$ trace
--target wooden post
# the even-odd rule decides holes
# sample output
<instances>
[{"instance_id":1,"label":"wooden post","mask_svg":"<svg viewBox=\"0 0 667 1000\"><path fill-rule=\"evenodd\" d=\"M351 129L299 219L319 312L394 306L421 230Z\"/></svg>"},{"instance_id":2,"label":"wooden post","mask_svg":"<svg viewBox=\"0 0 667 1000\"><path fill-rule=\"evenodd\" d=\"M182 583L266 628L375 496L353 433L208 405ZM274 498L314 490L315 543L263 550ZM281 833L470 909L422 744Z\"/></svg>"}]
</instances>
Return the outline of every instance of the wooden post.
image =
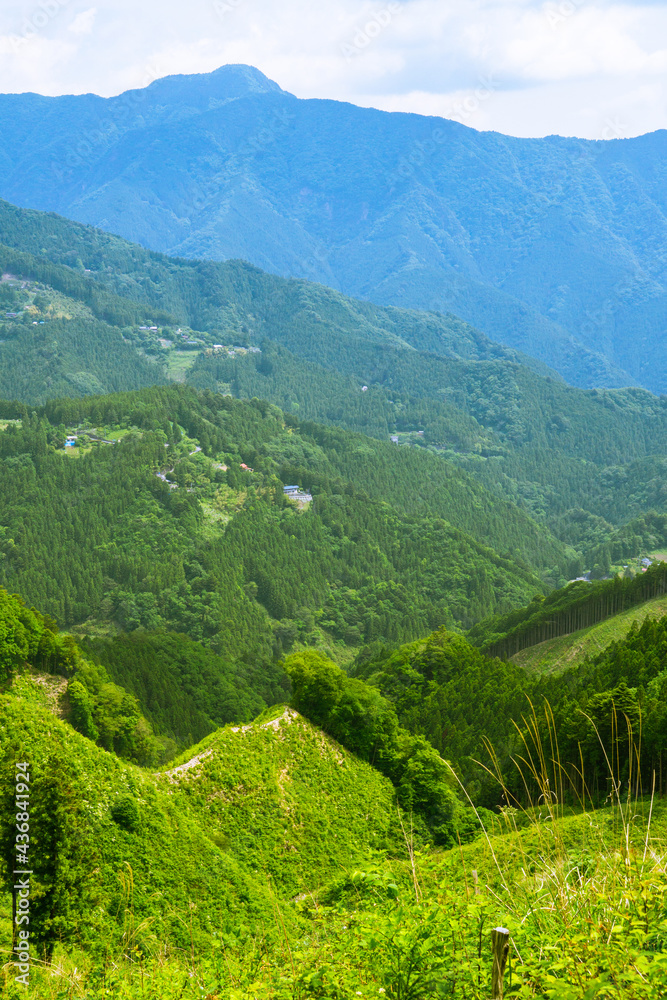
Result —
<instances>
[{"instance_id":1,"label":"wooden post","mask_svg":"<svg viewBox=\"0 0 667 1000\"><path fill-rule=\"evenodd\" d=\"M493 955L492 986L492 997L496 1000L502 1000L504 989L504 973L509 951L509 930L502 927L496 927L491 932Z\"/></svg>"}]
</instances>

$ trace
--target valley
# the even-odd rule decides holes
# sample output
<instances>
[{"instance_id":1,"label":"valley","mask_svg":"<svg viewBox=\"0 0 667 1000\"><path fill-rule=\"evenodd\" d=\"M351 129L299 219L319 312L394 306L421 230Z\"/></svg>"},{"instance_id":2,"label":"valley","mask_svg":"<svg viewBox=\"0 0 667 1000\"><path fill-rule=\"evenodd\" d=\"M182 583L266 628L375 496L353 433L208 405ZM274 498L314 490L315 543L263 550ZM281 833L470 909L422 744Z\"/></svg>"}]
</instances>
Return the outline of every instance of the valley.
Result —
<instances>
[{"instance_id":1,"label":"valley","mask_svg":"<svg viewBox=\"0 0 667 1000\"><path fill-rule=\"evenodd\" d=\"M598 566L598 575L609 571L617 550L636 558L661 545L663 537L639 522L648 510L664 511L665 400L640 389L582 391L568 386L547 369L494 343L453 316L382 309L343 297L320 286L275 278L242 264L196 264L155 255L103 233L50 216L22 211L0 204L3 236L2 271L39 285L44 311L40 319L5 320L0 353L5 382L0 374L0 395L35 404L60 395L74 396L168 384L173 378L204 390L265 399L302 420L334 424L389 442L393 437L459 465L491 492L518 506L558 537L567 553L553 581L562 583ZM53 320L57 302L66 302L72 319ZM629 552L624 539L630 522L637 522ZM74 256L95 268L73 268ZM140 279L145 270L153 276L148 283Z\"/></svg>"},{"instance_id":2,"label":"valley","mask_svg":"<svg viewBox=\"0 0 667 1000\"><path fill-rule=\"evenodd\" d=\"M504 995L545 1000L650 1000L667 995L665 838L667 833L667 379L664 346L664 132L626 140L520 139L472 130L456 122L293 97L251 66L227 66L214 73L162 78L128 97L1 95L0 116L0 208L0 993L11 1000L350 1000L365 998L485 1000L499 987L489 948L491 929L505 928L511 941Z\"/></svg>"}]
</instances>

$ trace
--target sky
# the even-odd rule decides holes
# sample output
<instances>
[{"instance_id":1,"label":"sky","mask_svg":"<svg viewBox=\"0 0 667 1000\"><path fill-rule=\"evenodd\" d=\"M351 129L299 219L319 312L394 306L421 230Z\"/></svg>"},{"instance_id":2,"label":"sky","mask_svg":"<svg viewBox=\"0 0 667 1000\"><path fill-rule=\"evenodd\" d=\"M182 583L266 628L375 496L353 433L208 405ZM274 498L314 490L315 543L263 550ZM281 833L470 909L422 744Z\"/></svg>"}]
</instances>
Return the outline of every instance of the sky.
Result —
<instances>
[{"instance_id":1,"label":"sky","mask_svg":"<svg viewBox=\"0 0 667 1000\"><path fill-rule=\"evenodd\" d=\"M302 98L329 98L377 108L453 118L475 128L519 136L572 135L596 139L628 137L667 127L667 2L617 2L613 0L405 0L326 0L171 0L2 0L0 7L0 93L32 91L46 95L93 92L106 97L143 86L167 74L209 72L229 62L255 66L286 90Z\"/></svg>"}]
</instances>

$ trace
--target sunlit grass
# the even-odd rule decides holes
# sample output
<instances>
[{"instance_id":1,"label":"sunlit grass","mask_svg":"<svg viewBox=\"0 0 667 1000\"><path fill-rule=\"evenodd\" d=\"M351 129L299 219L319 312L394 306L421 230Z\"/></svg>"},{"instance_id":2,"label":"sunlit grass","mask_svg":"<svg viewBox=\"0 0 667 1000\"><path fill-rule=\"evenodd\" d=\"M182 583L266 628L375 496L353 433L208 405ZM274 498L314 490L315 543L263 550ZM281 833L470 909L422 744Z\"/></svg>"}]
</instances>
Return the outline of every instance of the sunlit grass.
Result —
<instances>
[{"instance_id":1,"label":"sunlit grass","mask_svg":"<svg viewBox=\"0 0 667 1000\"><path fill-rule=\"evenodd\" d=\"M181 382L185 381L187 373L194 364L201 351L182 351L172 350L167 353L166 368L168 377L177 382Z\"/></svg>"},{"instance_id":2,"label":"sunlit grass","mask_svg":"<svg viewBox=\"0 0 667 1000\"><path fill-rule=\"evenodd\" d=\"M497 778L507 803L497 815L480 810L480 837L449 850L417 848L408 821L402 821L406 849L397 855L371 849L361 870L341 869L339 879L314 893L304 892L290 902L300 919L285 927L277 897L261 928L244 926L211 927L209 936L177 949L134 922L130 869L118 874L126 897L118 930L122 947L95 954L57 949L52 967L35 966L31 992L14 990L5 967L5 995L55 1000L107 997L226 1000L349 1000L384 996L407 1000L448 997L458 1000L488 1000L492 968L489 931L499 925L509 928L511 961L505 975L505 996L562 1000L650 1000L667 996L667 806L652 795L652 776L644 776L644 790L632 763L622 780L610 750L606 748L610 797L604 808L592 809L586 774L563 765L549 705L528 713L521 728L523 743L512 764L521 781L506 782L490 746L485 765ZM639 758L637 738L621 715L615 722L615 737L627 739L634 762ZM188 910L174 915L188 927Z\"/></svg>"}]
</instances>

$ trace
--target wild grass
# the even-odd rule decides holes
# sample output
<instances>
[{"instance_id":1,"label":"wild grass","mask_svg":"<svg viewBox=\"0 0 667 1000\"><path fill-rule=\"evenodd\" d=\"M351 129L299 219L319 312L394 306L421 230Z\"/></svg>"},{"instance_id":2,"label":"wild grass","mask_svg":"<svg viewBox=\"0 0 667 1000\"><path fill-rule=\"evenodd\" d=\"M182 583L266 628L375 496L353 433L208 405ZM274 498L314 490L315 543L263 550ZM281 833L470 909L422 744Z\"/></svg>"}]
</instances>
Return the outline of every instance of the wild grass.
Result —
<instances>
[{"instance_id":1,"label":"wild grass","mask_svg":"<svg viewBox=\"0 0 667 1000\"><path fill-rule=\"evenodd\" d=\"M640 738L623 715L615 716L610 745L601 745L607 765L608 802L598 809L583 765L562 761L550 707L531 708L520 728L521 744L512 775L504 775L490 746L486 766L498 782L506 803L496 816L480 811L481 837L448 851L417 849L408 822L403 822L405 849L401 858L370 850L363 870L341 870L339 879L316 893L303 893L292 901L300 921L286 927L272 886L263 928L245 926L242 920L212 928L206 940L192 936L176 950L133 916L131 869L118 873L124 900L119 926L122 947L95 955L57 951L52 967L36 968L30 993L14 988L6 969L3 995L57 1000L100 997L229 1000L353 1000L364 998L487 1000L491 995L490 929L501 924L510 930L510 959L504 979L504 996L561 1000L651 1000L667 996L667 808L655 795L654 777L639 774ZM193 913L187 910L177 915L186 929Z\"/></svg>"},{"instance_id":2,"label":"wild grass","mask_svg":"<svg viewBox=\"0 0 667 1000\"><path fill-rule=\"evenodd\" d=\"M667 960L661 953L667 941L667 845L664 832L667 815L662 804L655 801L655 775L650 776L647 796L639 769L641 733L634 733L627 717L614 712L611 745L606 747L595 729L607 766L608 800L605 808L596 810L583 765L566 765L561 759L553 716L547 703L540 714L533 708L519 729L523 749L513 762L521 782L507 784L490 745L488 770L496 776L507 804L494 826L496 833L484 831L484 842L494 864L485 889L504 910L504 921L511 929L517 995L572 998L607 997L655 997L667 995ZM620 745L627 743L629 764L622 771Z\"/></svg>"}]
</instances>

